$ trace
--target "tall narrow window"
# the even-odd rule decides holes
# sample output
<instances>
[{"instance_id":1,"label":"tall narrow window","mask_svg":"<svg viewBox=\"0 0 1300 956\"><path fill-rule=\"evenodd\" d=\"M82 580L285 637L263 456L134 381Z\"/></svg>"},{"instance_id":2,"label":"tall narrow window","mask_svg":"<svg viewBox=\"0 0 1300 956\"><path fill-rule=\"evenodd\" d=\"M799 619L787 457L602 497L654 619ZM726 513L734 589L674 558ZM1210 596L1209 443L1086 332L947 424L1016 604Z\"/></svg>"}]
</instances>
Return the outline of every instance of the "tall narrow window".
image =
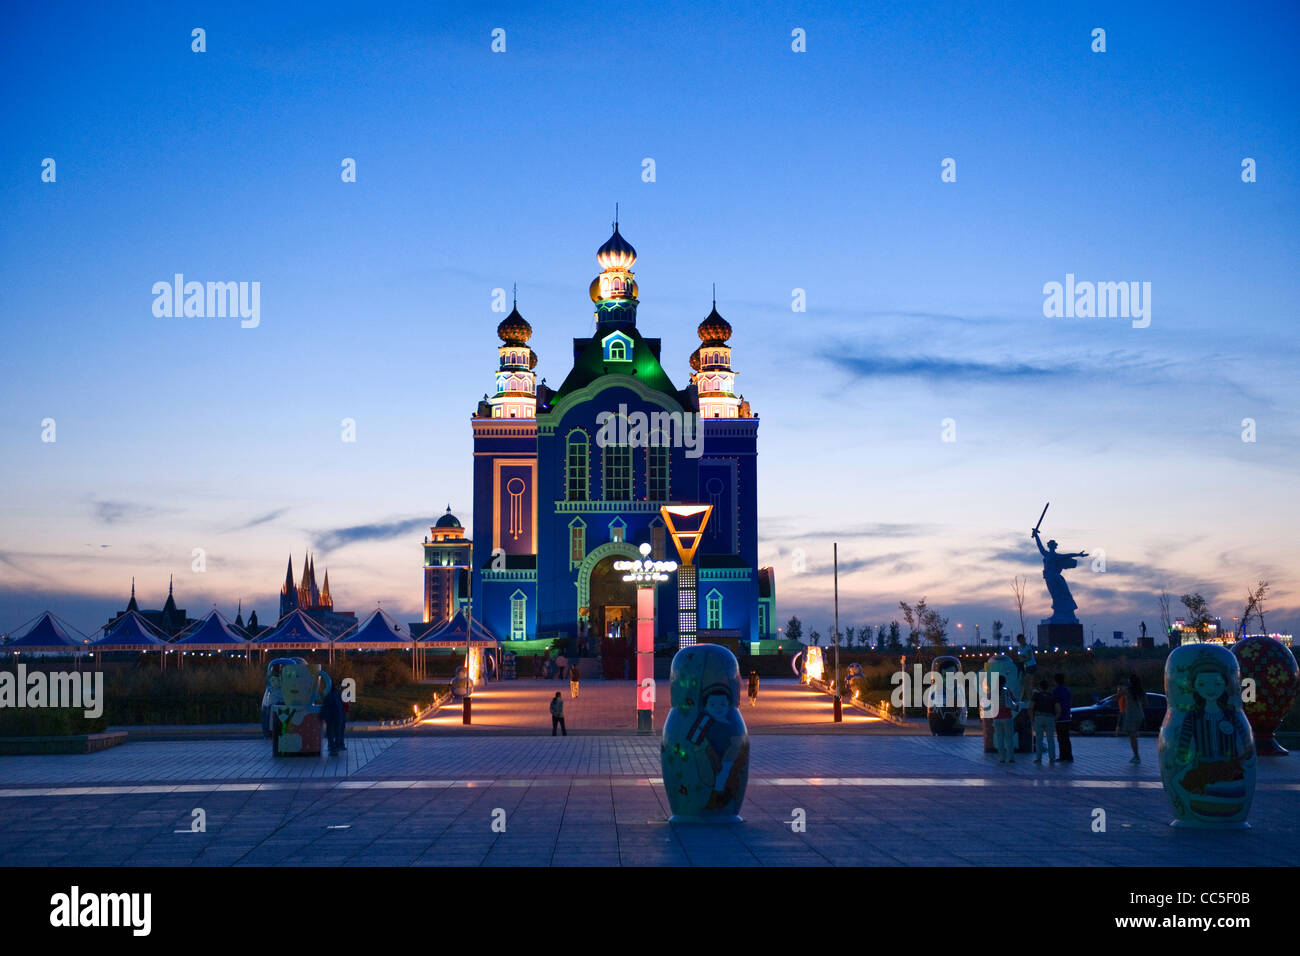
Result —
<instances>
[{"instance_id":1,"label":"tall narrow window","mask_svg":"<svg viewBox=\"0 0 1300 956\"><path fill-rule=\"evenodd\" d=\"M667 501L669 497L669 478L670 456L671 449L665 445L653 443L647 449L647 501Z\"/></svg>"},{"instance_id":2,"label":"tall narrow window","mask_svg":"<svg viewBox=\"0 0 1300 956\"><path fill-rule=\"evenodd\" d=\"M511 598L511 640L521 641L527 639L526 616L526 606L527 598L522 592L517 590Z\"/></svg>"},{"instance_id":3,"label":"tall narrow window","mask_svg":"<svg viewBox=\"0 0 1300 956\"><path fill-rule=\"evenodd\" d=\"M608 445L601 451L603 500L614 501L628 501L632 499L632 450L630 445Z\"/></svg>"},{"instance_id":4,"label":"tall narrow window","mask_svg":"<svg viewBox=\"0 0 1300 956\"><path fill-rule=\"evenodd\" d=\"M570 525L570 559L571 569L580 565L586 556L585 539L585 523L578 517Z\"/></svg>"},{"instance_id":5,"label":"tall narrow window","mask_svg":"<svg viewBox=\"0 0 1300 956\"><path fill-rule=\"evenodd\" d=\"M707 627L710 629L720 629L722 626L722 597L716 589L710 592L707 599Z\"/></svg>"},{"instance_id":6,"label":"tall narrow window","mask_svg":"<svg viewBox=\"0 0 1300 956\"><path fill-rule=\"evenodd\" d=\"M759 609L759 631L760 639L765 639L769 633L769 627L768 620L769 610L766 604L760 602Z\"/></svg>"},{"instance_id":7,"label":"tall narrow window","mask_svg":"<svg viewBox=\"0 0 1300 956\"><path fill-rule=\"evenodd\" d=\"M582 430L576 430L568 436L566 466L567 464L566 501L584 501L588 499L588 469L589 451L588 436Z\"/></svg>"}]
</instances>

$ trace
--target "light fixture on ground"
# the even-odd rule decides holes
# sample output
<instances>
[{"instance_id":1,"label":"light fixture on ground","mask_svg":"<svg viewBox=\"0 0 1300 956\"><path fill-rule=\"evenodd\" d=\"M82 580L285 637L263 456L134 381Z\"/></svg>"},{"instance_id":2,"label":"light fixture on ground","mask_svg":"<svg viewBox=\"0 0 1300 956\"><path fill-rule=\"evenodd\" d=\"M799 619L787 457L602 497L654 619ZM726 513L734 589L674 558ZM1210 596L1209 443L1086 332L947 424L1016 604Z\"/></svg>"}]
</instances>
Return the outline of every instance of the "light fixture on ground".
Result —
<instances>
[{"instance_id":1,"label":"light fixture on ground","mask_svg":"<svg viewBox=\"0 0 1300 956\"><path fill-rule=\"evenodd\" d=\"M678 570L678 562L651 560L651 544L640 544L641 559L633 561L616 561L613 570L624 572L621 580L637 585L636 658L636 686L638 733L647 734L652 732L654 700L653 686L654 676L654 634L655 586L670 579L671 573Z\"/></svg>"}]
</instances>

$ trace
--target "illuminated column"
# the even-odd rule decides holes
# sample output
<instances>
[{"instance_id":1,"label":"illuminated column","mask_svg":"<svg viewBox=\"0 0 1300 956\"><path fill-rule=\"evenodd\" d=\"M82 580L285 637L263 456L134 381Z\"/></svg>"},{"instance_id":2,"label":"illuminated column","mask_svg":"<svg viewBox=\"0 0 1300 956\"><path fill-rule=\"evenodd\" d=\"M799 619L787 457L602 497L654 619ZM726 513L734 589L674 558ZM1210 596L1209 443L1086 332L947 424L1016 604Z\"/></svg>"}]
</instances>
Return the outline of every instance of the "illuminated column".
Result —
<instances>
[{"instance_id":1,"label":"illuminated column","mask_svg":"<svg viewBox=\"0 0 1300 956\"><path fill-rule=\"evenodd\" d=\"M693 560L712 510L712 505L665 505L659 510L682 562L678 574L678 617L679 647L696 645L698 625L697 596L697 575Z\"/></svg>"},{"instance_id":2,"label":"illuminated column","mask_svg":"<svg viewBox=\"0 0 1300 956\"><path fill-rule=\"evenodd\" d=\"M651 560L651 545L644 542L639 548L642 559L634 561L616 561L613 569L626 572L621 580L637 584L636 669L636 706L638 717L638 733L648 734L652 732L654 700L653 688L654 668L654 589L657 584L669 580L669 572L677 570L677 562Z\"/></svg>"},{"instance_id":3,"label":"illuminated column","mask_svg":"<svg viewBox=\"0 0 1300 956\"><path fill-rule=\"evenodd\" d=\"M654 701L654 694L643 692L648 688L653 688L654 672L654 628L655 594L653 582L638 583L637 591L636 672L638 733L648 733L652 732Z\"/></svg>"}]
</instances>

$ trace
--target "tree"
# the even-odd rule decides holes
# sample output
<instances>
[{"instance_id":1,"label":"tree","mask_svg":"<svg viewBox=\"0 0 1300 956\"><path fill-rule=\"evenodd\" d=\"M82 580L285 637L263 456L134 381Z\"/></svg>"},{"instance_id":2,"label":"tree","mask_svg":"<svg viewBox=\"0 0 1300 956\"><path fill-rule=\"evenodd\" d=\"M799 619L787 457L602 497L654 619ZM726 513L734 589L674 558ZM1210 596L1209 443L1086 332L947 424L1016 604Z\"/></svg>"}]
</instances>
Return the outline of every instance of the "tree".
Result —
<instances>
[{"instance_id":1,"label":"tree","mask_svg":"<svg viewBox=\"0 0 1300 956\"><path fill-rule=\"evenodd\" d=\"M857 631L855 627L851 626L845 626L844 633L845 646L850 649L853 645Z\"/></svg>"},{"instance_id":2,"label":"tree","mask_svg":"<svg viewBox=\"0 0 1300 956\"><path fill-rule=\"evenodd\" d=\"M888 647L891 649L899 649L902 647L901 640L901 629L898 621L895 620L890 623L888 631Z\"/></svg>"},{"instance_id":3,"label":"tree","mask_svg":"<svg viewBox=\"0 0 1300 956\"><path fill-rule=\"evenodd\" d=\"M809 635L809 643L814 646L818 646L821 638L820 632L812 630Z\"/></svg>"},{"instance_id":4,"label":"tree","mask_svg":"<svg viewBox=\"0 0 1300 956\"><path fill-rule=\"evenodd\" d=\"M1023 576L1014 576L1011 582L1011 586L1017 608L1020 621L1020 633L1025 635L1026 627L1024 612L1025 591L1027 586L1028 578Z\"/></svg>"},{"instance_id":5,"label":"tree","mask_svg":"<svg viewBox=\"0 0 1300 956\"><path fill-rule=\"evenodd\" d=\"M1263 615L1263 601L1269 588L1268 582L1260 579L1254 589L1248 589L1245 605L1239 623L1238 640L1245 636L1249 621L1252 616L1259 616L1261 632L1265 633Z\"/></svg>"},{"instance_id":6,"label":"tree","mask_svg":"<svg viewBox=\"0 0 1300 956\"><path fill-rule=\"evenodd\" d=\"M1166 638L1168 641L1172 633L1172 623L1171 600L1170 596L1167 590L1162 588L1159 598L1159 603L1161 618Z\"/></svg>"},{"instance_id":7,"label":"tree","mask_svg":"<svg viewBox=\"0 0 1300 956\"><path fill-rule=\"evenodd\" d=\"M796 641L800 641L802 634L802 626L801 622L797 616L792 616L787 623L785 631L785 637L790 640Z\"/></svg>"},{"instance_id":8,"label":"tree","mask_svg":"<svg viewBox=\"0 0 1300 956\"><path fill-rule=\"evenodd\" d=\"M1188 623L1195 631L1199 640L1203 642L1212 619L1205 599L1198 594L1183 594L1180 599L1188 611Z\"/></svg>"},{"instance_id":9,"label":"tree","mask_svg":"<svg viewBox=\"0 0 1300 956\"><path fill-rule=\"evenodd\" d=\"M904 602L899 602L909 629L909 644L919 647L922 637L932 645L939 646L945 644L946 628L949 618L942 617L934 609L929 607L924 597L913 607Z\"/></svg>"},{"instance_id":10,"label":"tree","mask_svg":"<svg viewBox=\"0 0 1300 956\"><path fill-rule=\"evenodd\" d=\"M999 620L994 620L992 630L992 643L996 646L1000 646L1003 642L1004 638L1003 631L1003 622Z\"/></svg>"}]
</instances>

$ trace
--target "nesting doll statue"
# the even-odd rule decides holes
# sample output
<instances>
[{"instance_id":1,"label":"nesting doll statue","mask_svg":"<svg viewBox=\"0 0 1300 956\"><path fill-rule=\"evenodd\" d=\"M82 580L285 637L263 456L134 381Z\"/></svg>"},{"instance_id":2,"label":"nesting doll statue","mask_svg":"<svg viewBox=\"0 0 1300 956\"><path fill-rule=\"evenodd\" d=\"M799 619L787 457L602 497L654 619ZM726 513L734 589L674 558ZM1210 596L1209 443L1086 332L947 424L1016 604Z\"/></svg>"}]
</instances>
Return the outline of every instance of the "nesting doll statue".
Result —
<instances>
[{"instance_id":1,"label":"nesting doll statue","mask_svg":"<svg viewBox=\"0 0 1300 956\"><path fill-rule=\"evenodd\" d=\"M1001 688L1008 688L1014 698L1019 699L1020 680L1016 663L1006 653L999 653L985 661L981 697L998 702ZM993 729L993 718L981 715L984 749L984 753L995 753ZM993 674L998 674L997 687L994 687Z\"/></svg>"},{"instance_id":2,"label":"nesting doll statue","mask_svg":"<svg viewBox=\"0 0 1300 956\"><path fill-rule=\"evenodd\" d=\"M721 645L702 644L683 648L673 659L671 671L671 710L665 723L661 748L661 767L672 816L669 822L742 822L739 813L747 786L749 745L747 729L739 709L740 679L738 662L733 654Z\"/></svg>"},{"instance_id":3,"label":"nesting doll statue","mask_svg":"<svg viewBox=\"0 0 1300 956\"><path fill-rule=\"evenodd\" d=\"M1189 644L1173 649L1166 662L1165 683L1168 705L1158 738L1161 773L1165 791L1175 814L1174 825L1199 828L1245 828L1256 784L1256 756L1253 735L1242 708L1240 675L1236 657L1224 646L1208 644Z\"/></svg>"},{"instance_id":4,"label":"nesting doll statue","mask_svg":"<svg viewBox=\"0 0 1300 956\"><path fill-rule=\"evenodd\" d=\"M279 672L279 687L282 701L273 708L273 720L278 721L278 732L274 738L274 755L319 755L321 748L321 705L331 686L329 675L300 659L291 659L282 665Z\"/></svg>"},{"instance_id":5,"label":"nesting doll statue","mask_svg":"<svg viewBox=\"0 0 1300 956\"><path fill-rule=\"evenodd\" d=\"M1239 662L1243 681L1254 681L1249 694L1243 693L1244 712L1254 735L1257 754L1262 757L1287 755L1288 751L1276 742L1274 733L1294 703L1297 694L1299 673L1296 660L1290 649L1274 638L1260 635L1242 639L1232 646L1232 652Z\"/></svg>"}]
</instances>

